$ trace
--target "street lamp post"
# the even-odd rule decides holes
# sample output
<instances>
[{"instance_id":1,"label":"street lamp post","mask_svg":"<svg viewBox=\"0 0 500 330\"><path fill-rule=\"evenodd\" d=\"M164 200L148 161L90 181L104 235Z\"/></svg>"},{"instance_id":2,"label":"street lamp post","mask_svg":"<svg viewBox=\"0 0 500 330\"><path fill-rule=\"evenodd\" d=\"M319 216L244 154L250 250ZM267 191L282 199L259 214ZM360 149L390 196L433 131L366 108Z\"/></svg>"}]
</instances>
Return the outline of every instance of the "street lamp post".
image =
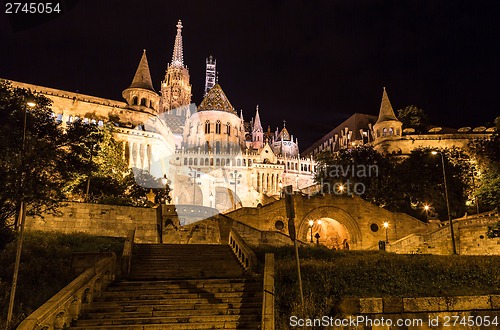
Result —
<instances>
[{"instance_id":1,"label":"street lamp post","mask_svg":"<svg viewBox=\"0 0 500 330\"><path fill-rule=\"evenodd\" d=\"M429 212L430 206L428 205L424 205L424 209L426 213L426 220L428 223L429 219L428 212Z\"/></svg>"},{"instance_id":2,"label":"street lamp post","mask_svg":"<svg viewBox=\"0 0 500 330\"><path fill-rule=\"evenodd\" d=\"M21 165L20 192L21 196L20 209L18 218L19 230L17 242L16 255L12 284L10 293L8 310L6 324L6 329L10 329L10 324L12 320L15 297L19 272L20 263L22 247L24 235L24 231L26 215L26 206L22 190L23 188L23 178L24 156L26 136L27 124L27 109L25 108L24 114L23 127L23 131L21 149ZM26 105L31 108L35 107L36 103L32 101L28 101Z\"/></svg>"},{"instance_id":3,"label":"street lamp post","mask_svg":"<svg viewBox=\"0 0 500 330\"><path fill-rule=\"evenodd\" d=\"M193 181L193 203L191 204L195 205L196 201L196 187L197 183L199 185L202 183L197 182L197 177L198 179L199 175L195 169L191 169L191 166L190 169L190 176L192 177Z\"/></svg>"},{"instance_id":4,"label":"street lamp post","mask_svg":"<svg viewBox=\"0 0 500 330\"><path fill-rule=\"evenodd\" d=\"M90 188L91 172L89 172L88 175L87 180L86 191L85 198L85 202L89 203L89 192ZM93 144L91 148L90 163L92 164L94 148L96 145Z\"/></svg>"},{"instance_id":5,"label":"street lamp post","mask_svg":"<svg viewBox=\"0 0 500 330\"><path fill-rule=\"evenodd\" d=\"M443 152L436 151L432 151L431 154L435 155L439 153L441 157L443 174L445 190L445 194L447 207L448 218L450 227L450 230L452 245L453 254L457 254L455 241L453 223L451 217L449 202L448 192L447 185L445 168L444 157L442 153Z\"/></svg>"},{"instance_id":6,"label":"street lamp post","mask_svg":"<svg viewBox=\"0 0 500 330\"><path fill-rule=\"evenodd\" d=\"M168 186L170 182L169 181L165 173L163 177L161 180L162 184L163 184L164 188L166 191L165 200L165 204L170 203L170 198L169 194L171 190L172 189L167 189L169 188Z\"/></svg>"},{"instance_id":7,"label":"street lamp post","mask_svg":"<svg viewBox=\"0 0 500 330\"><path fill-rule=\"evenodd\" d=\"M314 243L313 237L313 227L315 223L319 226L322 224L322 220L320 219L319 219L315 221L313 220L309 220L308 225L309 223L310 233L310 242L313 243ZM319 244L319 233L316 233L316 234L314 237L316 237L317 241L317 244Z\"/></svg>"},{"instance_id":8,"label":"street lamp post","mask_svg":"<svg viewBox=\"0 0 500 330\"><path fill-rule=\"evenodd\" d=\"M242 175L237 173L239 172L236 170L235 169L233 173L231 173L231 177L234 181L230 183L233 184L234 184L234 196L235 210L237 206L237 184L241 183L240 179L242 178Z\"/></svg>"},{"instance_id":9,"label":"street lamp post","mask_svg":"<svg viewBox=\"0 0 500 330\"><path fill-rule=\"evenodd\" d=\"M313 243L313 228L314 222L313 220L309 220L310 234L310 242Z\"/></svg>"},{"instance_id":10,"label":"street lamp post","mask_svg":"<svg viewBox=\"0 0 500 330\"><path fill-rule=\"evenodd\" d=\"M384 228L385 228L386 238L386 243L388 243L389 242L388 237L388 230L389 224L386 220L383 224Z\"/></svg>"}]
</instances>

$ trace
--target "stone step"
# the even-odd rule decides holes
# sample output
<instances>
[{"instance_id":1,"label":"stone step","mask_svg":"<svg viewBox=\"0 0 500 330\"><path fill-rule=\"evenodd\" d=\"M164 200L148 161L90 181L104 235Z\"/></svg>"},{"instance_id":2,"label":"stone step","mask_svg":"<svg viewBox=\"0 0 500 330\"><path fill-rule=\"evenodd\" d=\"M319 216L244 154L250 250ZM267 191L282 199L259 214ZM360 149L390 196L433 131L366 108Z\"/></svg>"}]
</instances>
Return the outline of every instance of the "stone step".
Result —
<instances>
[{"instance_id":1,"label":"stone step","mask_svg":"<svg viewBox=\"0 0 500 330\"><path fill-rule=\"evenodd\" d=\"M119 325L114 325L94 326L90 327L84 326L83 327L79 326L71 327L71 329L80 330L92 329L99 330L107 330L105 329L114 330L211 330L215 329L238 330L256 330L261 329L261 322L233 322L225 321L227 322L211 323L206 323L202 322L198 323L181 323L169 324L167 329L163 324Z\"/></svg>"},{"instance_id":2,"label":"stone step","mask_svg":"<svg viewBox=\"0 0 500 330\"><path fill-rule=\"evenodd\" d=\"M108 325L125 325L148 324L163 324L167 330L171 324L184 323L196 324L197 323L208 323L215 324L220 323L223 327L225 322L257 322L260 320L260 316L256 315L210 315L208 316L196 316L182 317L184 316L156 317L119 318L113 319L79 319L77 322L77 326L82 327L88 327Z\"/></svg>"},{"instance_id":3,"label":"stone step","mask_svg":"<svg viewBox=\"0 0 500 330\"><path fill-rule=\"evenodd\" d=\"M135 291L113 292L102 292L100 296L95 297L94 301L107 301L115 299L122 300L128 299L132 300L153 299L187 299L204 298L208 299L231 298L233 297L240 298L256 296L257 292L251 292L245 291L241 292L191 292L173 293L166 290L150 290L148 291Z\"/></svg>"},{"instance_id":4,"label":"stone step","mask_svg":"<svg viewBox=\"0 0 500 330\"><path fill-rule=\"evenodd\" d=\"M170 330L229 329L240 329L255 330L261 328L262 292L262 281L249 276L240 264L228 245L207 245L139 244L134 247L131 272L127 280L114 283L96 297L72 329L166 329Z\"/></svg>"},{"instance_id":5,"label":"stone step","mask_svg":"<svg viewBox=\"0 0 500 330\"><path fill-rule=\"evenodd\" d=\"M200 286L191 284L173 284L169 283L159 284L161 283L156 284L153 282L149 284L140 284L136 285L126 284L121 284L108 287L107 292L125 292L134 291L148 292L151 290L168 290L169 293L175 293L192 292L196 293L201 292L240 292L244 290L249 291L261 291L262 289L261 284L257 282L241 283L213 283L209 285L204 285Z\"/></svg>"},{"instance_id":6,"label":"stone step","mask_svg":"<svg viewBox=\"0 0 500 330\"><path fill-rule=\"evenodd\" d=\"M108 319L131 318L163 317L183 317L202 316L225 315L257 315L262 311L257 307L252 308L229 308L225 309L219 308L192 309L170 310L161 310L143 311L125 312L121 311L113 312L91 312L79 319Z\"/></svg>"},{"instance_id":7,"label":"stone step","mask_svg":"<svg viewBox=\"0 0 500 330\"><path fill-rule=\"evenodd\" d=\"M179 298L175 299L156 299L118 300L109 301L96 299L91 304L96 308L103 308L125 306L132 306L163 305L194 305L211 303L216 304L232 304L257 303L262 303L262 296L255 295L250 297L229 297L209 299L203 298L193 298L185 299Z\"/></svg>"},{"instance_id":8,"label":"stone step","mask_svg":"<svg viewBox=\"0 0 500 330\"><path fill-rule=\"evenodd\" d=\"M117 286L130 286L157 285L162 286L167 285L179 286L177 285L194 286L200 287L213 286L224 285L229 284L234 285L245 284L260 283L262 282L258 279L244 276L238 278L218 279L202 279L180 280L175 279L171 280L158 281L138 280L123 280L112 283L108 288L111 288Z\"/></svg>"},{"instance_id":9,"label":"stone step","mask_svg":"<svg viewBox=\"0 0 500 330\"><path fill-rule=\"evenodd\" d=\"M149 304L128 304L128 301L123 301L121 305L119 302L100 302L91 304L88 310L89 313L116 313L121 312L125 313L130 312L145 312L150 313L156 311L170 311L182 313L185 310L211 310L215 311L219 310L238 309L256 309L260 314L260 309L263 301L259 300L257 302L253 302L223 303L194 303L192 302L184 304L176 304L175 302L168 304L161 305Z\"/></svg>"}]
</instances>

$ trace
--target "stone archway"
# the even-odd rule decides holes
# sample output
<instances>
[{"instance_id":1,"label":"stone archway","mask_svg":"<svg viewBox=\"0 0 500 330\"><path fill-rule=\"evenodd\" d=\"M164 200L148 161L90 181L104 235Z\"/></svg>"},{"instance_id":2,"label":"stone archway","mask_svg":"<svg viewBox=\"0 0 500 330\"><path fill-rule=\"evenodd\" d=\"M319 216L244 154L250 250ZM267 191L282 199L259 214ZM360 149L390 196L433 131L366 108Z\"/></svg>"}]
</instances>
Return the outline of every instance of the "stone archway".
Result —
<instances>
[{"instance_id":1,"label":"stone archway","mask_svg":"<svg viewBox=\"0 0 500 330\"><path fill-rule=\"evenodd\" d=\"M235 209L242 206L242 203L240 199L231 189L220 186L216 186L215 189L215 208L221 212L232 209Z\"/></svg>"},{"instance_id":2,"label":"stone archway","mask_svg":"<svg viewBox=\"0 0 500 330\"><path fill-rule=\"evenodd\" d=\"M311 227L308 225L311 219L314 223L312 228L313 234L313 241L316 243L314 236L317 232L320 236L319 243L330 248L345 248L346 242L352 250L361 246L361 232L357 223L348 213L338 208L330 206L324 206L311 210L301 221L299 227L298 235L299 239L310 242ZM321 219L321 225L317 222Z\"/></svg>"},{"instance_id":3,"label":"stone archway","mask_svg":"<svg viewBox=\"0 0 500 330\"><path fill-rule=\"evenodd\" d=\"M349 232L346 227L336 220L331 218L320 218L322 219L313 220L313 225L308 230L308 241L315 244L319 242L319 244L327 247L331 249L341 250L342 249L348 249L352 241L350 237ZM319 239L315 238L318 234Z\"/></svg>"}]
</instances>

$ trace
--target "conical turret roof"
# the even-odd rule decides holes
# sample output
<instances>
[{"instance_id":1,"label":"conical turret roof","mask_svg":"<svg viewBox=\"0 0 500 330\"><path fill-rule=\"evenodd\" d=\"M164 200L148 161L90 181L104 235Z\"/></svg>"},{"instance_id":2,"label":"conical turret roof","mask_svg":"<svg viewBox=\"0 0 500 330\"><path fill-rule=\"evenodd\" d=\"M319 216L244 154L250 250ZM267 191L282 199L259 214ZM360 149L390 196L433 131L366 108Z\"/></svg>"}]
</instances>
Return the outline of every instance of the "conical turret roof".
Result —
<instances>
[{"instance_id":1,"label":"conical turret roof","mask_svg":"<svg viewBox=\"0 0 500 330\"><path fill-rule=\"evenodd\" d=\"M234 108L229 101L219 84L215 84L208 92L208 93L198 107L198 111L208 111L212 110L229 112L238 115Z\"/></svg>"},{"instance_id":2,"label":"conical turret roof","mask_svg":"<svg viewBox=\"0 0 500 330\"><path fill-rule=\"evenodd\" d=\"M134 77L132 82L129 88L140 88L149 90L154 92L154 90L151 77L148 63L146 55L146 51L144 48L142 56Z\"/></svg>"},{"instance_id":3,"label":"conical turret roof","mask_svg":"<svg viewBox=\"0 0 500 330\"><path fill-rule=\"evenodd\" d=\"M377 122L378 123L386 121L399 121L396 116L393 109L387 94L385 87L384 86L383 93L380 109L379 114L379 116Z\"/></svg>"}]
</instances>

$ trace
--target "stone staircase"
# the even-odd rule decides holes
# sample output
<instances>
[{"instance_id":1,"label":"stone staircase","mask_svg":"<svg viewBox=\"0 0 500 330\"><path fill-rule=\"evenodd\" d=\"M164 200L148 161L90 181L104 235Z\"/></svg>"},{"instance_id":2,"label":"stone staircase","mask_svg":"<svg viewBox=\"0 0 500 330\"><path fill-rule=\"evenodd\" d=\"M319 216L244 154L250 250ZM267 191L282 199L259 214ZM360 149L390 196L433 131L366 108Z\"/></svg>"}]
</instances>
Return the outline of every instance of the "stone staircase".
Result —
<instances>
[{"instance_id":1,"label":"stone staircase","mask_svg":"<svg viewBox=\"0 0 500 330\"><path fill-rule=\"evenodd\" d=\"M131 271L127 279L113 283L100 296L95 298L77 322L71 329L166 329L170 330L185 329L242 329L255 330L261 328L262 292L262 281L246 273L237 260L228 245L215 245L137 244L134 249Z\"/></svg>"}]
</instances>

